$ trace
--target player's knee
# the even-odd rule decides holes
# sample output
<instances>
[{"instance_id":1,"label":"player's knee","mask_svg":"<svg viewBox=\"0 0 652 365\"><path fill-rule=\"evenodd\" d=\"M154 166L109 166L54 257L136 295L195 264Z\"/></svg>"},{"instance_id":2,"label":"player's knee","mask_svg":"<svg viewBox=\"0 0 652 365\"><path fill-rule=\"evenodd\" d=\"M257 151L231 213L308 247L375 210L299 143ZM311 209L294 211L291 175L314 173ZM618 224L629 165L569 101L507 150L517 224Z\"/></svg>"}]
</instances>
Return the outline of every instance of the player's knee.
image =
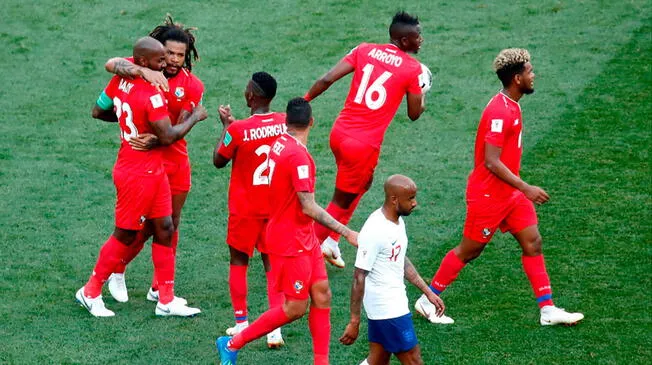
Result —
<instances>
[{"instance_id":1,"label":"player's knee","mask_svg":"<svg viewBox=\"0 0 652 365\"><path fill-rule=\"evenodd\" d=\"M172 217L173 230L177 230L179 228L181 217L180 219L180 215L176 215Z\"/></svg>"},{"instance_id":2,"label":"player's knee","mask_svg":"<svg viewBox=\"0 0 652 365\"><path fill-rule=\"evenodd\" d=\"M296 320L304 316L306 312L308 303L307 301L295 301L293 300L287 301L287 299L283 306L283 310L287 317L292 321Z\"/></svg>"},{"instance_id":3,"label":"player's knee","mask_svg":"<svg viewBox=\"0 0 652 365\"><path fill-rule=\"evenodd\" d=\"M322 308L327 308L331 306L332 293L329 286L324 287L326 288L320 288L315 294L313 298L313 302L315 306Z\"/></svg>"},{"instance_id":4,"label":"player's knee","mask_svg":"<svg viewBox=\"0 0 652 365\"><path fill-rule=\"evenodd\" d=\"M541 235L536 235L524 245L523 246L523 254L527 256L537 256L541 254L542 252L542 240Z\"/></svg>"},{"instance_id":5,"label":"player's knee","mask_svg":"<svg viewBox=\"0 0 652 365\"><path fill-rule=\"evenodd\" d=\"M459 258L462 262L467 263L477 258L482 254L483 248L480 247L472 248L463 247L462 245L458 245L454 250L455 255Z\"/></svg>"}]
</instances>

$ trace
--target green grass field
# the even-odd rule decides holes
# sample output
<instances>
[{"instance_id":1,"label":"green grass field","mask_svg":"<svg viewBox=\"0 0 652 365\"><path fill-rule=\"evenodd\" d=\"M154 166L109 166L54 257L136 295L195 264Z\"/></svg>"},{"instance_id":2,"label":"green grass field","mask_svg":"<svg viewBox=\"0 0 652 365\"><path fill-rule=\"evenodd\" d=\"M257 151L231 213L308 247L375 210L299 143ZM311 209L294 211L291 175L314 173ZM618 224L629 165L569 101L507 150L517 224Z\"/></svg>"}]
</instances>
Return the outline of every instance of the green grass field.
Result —
<instances>
[{"instance_id":1,"label":"green grass field","mask_svg":"<svg viewBox=\"0 0 652 365\"><path fill-rule=\"evenodd\" d=\"M432 69L436 82L428 96L428 109L418 122L409 122L402 107L388 131L373 188L364 198L350 225L357 229L382 200L381 181L393 172L409 175L419 184L419 208L406 220L411 244L408 255L428 282L444 254L459 242L464 218L464 187L471 164L473 139L481 110L500 86L490 66L499 49L514 46L529 48L537 76L537 93L522 99L525 128L522 177L550 192L552 202L538 209L545 254L557 305L586 313L586 319L576 327L541 328L531 289L521 268L519 247L510 236L497 236L481 257L462 272L457 282L442 295L456 324L438 328L415 316L415 323L426 364L505 364L649 363L652 352L652 236L650 152L652 125L652 4L648 1L483 1L226 1L146 2L56 1L47 2L6 0L0 15L2 54L0 177L0 363L17 364L121 364L216 363L215 339L233 322L227 284L228 251L224 242L229 171L213 168L210 155L221 130L216 111L217 105L229 103L240 118L248 113L241 93L250 74L265 69L280 81L275 109L283 109L288 98L304 94L313 81L360 41L385 42L389 20L401 8L420 15L426 41L418 58ZM108 57L129 55L132 42L161 22L168 11L185 24L199 27L197 45L202 59L194 70L207 86L204 101L212 116L188 135L195 184L184 209L177 272L177 292L204 311L196 319L156 318L145 297L152 269L149 248L128 269L129 303L118 304L105 292L107 306L118 313L113 319L96 320L74 302L74 293L90 275L99 248L112 231L114 195L111 172L119 140L116 126L90 119L90 109L109 77L102 67ZM312 103L317 123L309 144L318 168L317 199L325 205L331 196L335 170L327 135L348 91L348 77ZM347 269L329 271L333 295L331 359L333 364L357 364L367 355L366 325L357 344L347 348L336 342L348 319L348 297L355 249L344 246ZM241 353L240 364L262 363L306 364L311 358L307 320L303 319L284 328L287 347L269 352L263 341L253 342ZM250 271L250 317L265 310L264 277L257 257ZM408 292L412 304L419 294L413 287Z\"/></svg>"}]
</instances>

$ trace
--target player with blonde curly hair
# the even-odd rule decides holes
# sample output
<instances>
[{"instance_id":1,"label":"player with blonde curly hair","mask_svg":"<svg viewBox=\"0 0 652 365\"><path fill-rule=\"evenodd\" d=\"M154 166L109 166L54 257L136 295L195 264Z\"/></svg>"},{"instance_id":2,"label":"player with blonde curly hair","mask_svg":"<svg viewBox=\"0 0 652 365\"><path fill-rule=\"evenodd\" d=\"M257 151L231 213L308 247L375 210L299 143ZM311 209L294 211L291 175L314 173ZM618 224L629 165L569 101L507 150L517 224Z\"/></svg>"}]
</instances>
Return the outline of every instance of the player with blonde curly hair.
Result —
<instances>
[{"instance_id":1,"label":"player with blonde curly hair","mask_svg":"<svg viewBox=\"0 0 652 365\"><path fill-rule=\"evenodd\" d=\"M533 93L535 76L528 51L524 49L510 48L502 50L494 60L493 68L503 85L502 90L491 99L483 112L476 135L474 168L469 177L466 194L467 212L462 241L445 256L430 285L432 291L439 295L453 282L466 264L480 255L497 230L508 231L515 237L522 249L522 265L533 289L540 311L540 325L575 324L585 317L580 313L569 313L553 304L551 287L542 252L542 240L538 228L538 221L534 205L545 204L549 199L548 194L540 187L528 184L519 177L522 148L522 116L519 101L524 95ZM435 307L423 295L414 305L418 312L434 323L453 323L452 319L444 315L437 316Z\"/></svg>"}]
</instances>

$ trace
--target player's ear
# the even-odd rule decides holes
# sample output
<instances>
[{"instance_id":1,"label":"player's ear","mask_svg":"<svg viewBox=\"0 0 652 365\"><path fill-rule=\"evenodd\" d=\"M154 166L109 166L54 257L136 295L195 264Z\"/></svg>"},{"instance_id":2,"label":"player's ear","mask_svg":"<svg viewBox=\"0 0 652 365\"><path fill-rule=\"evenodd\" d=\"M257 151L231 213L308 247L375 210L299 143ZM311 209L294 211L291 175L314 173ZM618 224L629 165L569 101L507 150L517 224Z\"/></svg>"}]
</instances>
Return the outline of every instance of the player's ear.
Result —
<instances>
[{"instance_id":1,"label":"player's ear","mask_svg":"<svg viewBox=\"0 0 652 365\"><path fill-rule=\"evenodd\" d=\"M309 127L312 127L314 123L314 118L311 116L310 118Z\"/></svg>"}]
</instances>

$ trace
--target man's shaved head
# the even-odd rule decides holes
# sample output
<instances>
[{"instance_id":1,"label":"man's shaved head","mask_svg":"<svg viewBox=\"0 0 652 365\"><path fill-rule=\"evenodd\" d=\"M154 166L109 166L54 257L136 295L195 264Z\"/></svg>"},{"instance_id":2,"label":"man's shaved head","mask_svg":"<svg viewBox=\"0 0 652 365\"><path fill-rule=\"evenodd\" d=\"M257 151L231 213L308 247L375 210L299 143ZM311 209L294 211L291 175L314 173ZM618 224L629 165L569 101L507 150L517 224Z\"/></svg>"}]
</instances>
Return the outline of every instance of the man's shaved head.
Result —
<instances>
[{"instance_id":1,"label":"man's shaved head","mask_svg":"<svg viewBox=\"0 0 652 365\"><path fill-rule=\"evenodd\" d=\"M134 62L139 65L159 72L165 65L165 58L166 50L162 43L155 39L149 36L141 38L133 45L133 54Z\"/></svg>"},{"instance_id":2,"label":"man's shaved head","mask_svg":"<svg viewBox=\"0 0 652 365\"><path fill-rule=\"evenodd\" d=\"M417 187L414 181L406 176L397 174L389 177L384 183L385 199L385 209L391 209L399 216L408 216L417 204L416 199Z\"/></svg>"}]
</instances>

